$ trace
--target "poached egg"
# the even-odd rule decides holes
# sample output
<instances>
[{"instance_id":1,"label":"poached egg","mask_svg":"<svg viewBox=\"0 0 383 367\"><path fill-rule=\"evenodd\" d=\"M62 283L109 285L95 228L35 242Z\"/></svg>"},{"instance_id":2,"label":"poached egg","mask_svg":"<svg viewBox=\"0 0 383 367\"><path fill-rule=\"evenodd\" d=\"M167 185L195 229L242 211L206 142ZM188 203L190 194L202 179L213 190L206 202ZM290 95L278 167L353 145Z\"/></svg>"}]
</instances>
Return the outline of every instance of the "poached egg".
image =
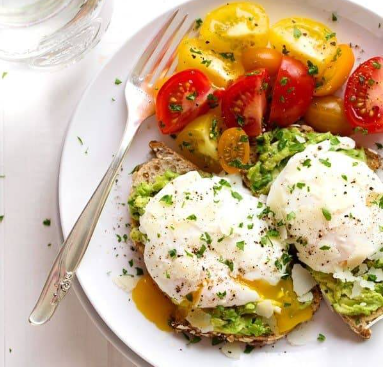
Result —
<instances>
[{"instance_id":1,"label":"poached egg","mask_svg":"<svg viewBox=\"0 0 383 367\"><path fill-rule=\"evenodd\" d=\"M292 157L272 185L266 203L275 214L275 219L284 221L289 235L296 245L299 259L314 270L329 273L341 272L346 269L353 269L367 259L373 258L382 249L383 237L383 210L380 203L383 193L383 184L377 175L366 164L347 155L337 149L349 150L355 148L355 142L349 138L339 138L338 142L333 143L328 140L316 145L309 146L302 152Z\"/></svg>"}]
</instances>

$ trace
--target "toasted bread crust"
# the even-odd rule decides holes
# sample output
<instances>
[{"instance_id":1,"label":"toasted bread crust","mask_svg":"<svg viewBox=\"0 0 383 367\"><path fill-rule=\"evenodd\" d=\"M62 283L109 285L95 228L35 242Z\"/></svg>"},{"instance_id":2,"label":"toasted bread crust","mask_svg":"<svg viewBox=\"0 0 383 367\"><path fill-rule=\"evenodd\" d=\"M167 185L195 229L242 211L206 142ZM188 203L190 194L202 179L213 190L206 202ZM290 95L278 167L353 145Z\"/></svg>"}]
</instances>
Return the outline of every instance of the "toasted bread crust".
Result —
<instances>
[{"instance_id":1,"label":"toasted bread crust","mask_svg":"<svg viewBox=\"0 0 383 367\"><path fill-rule=\"evenodd\" d=\"M190 171L199 170L195 165L185 159L161 142L152 141L149 145L155 155L151 160L139 166L132 178L132 189L142 182L152 183L156 176L163 174L168 170L181 174L184 174ZM265 345L272 344L286 336L287 333L282 334L256 337L244 336L214 332L203 332L199 329L191 325L186 319L182 321L172 321L171 326L178 332L186 332L195 336L214 337L218 337L224 341L231 342L240 341L254 346L261 347ZM322 297L318 286L312 290L314 296L314 300L310 306L314 314L319 308ZM134 243L136 248L142 255L144 251L144 244L140 243ZM138 222L133 222L132 225L137 226Z\"/></svg>"}]
</instances>

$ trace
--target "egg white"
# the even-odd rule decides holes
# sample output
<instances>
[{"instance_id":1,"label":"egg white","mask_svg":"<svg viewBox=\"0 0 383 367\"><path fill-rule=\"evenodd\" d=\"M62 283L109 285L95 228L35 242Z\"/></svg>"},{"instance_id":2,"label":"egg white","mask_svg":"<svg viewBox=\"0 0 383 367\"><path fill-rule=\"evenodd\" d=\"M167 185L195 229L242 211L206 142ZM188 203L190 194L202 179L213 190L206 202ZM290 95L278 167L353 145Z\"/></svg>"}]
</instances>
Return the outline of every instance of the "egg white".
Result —
<instances>
[{"instance_id":1,"label":"egg white","mask_svg":"<svg viewBox=\"0 0 383 367\"><path fill-rule=\"evenodd\" d=\"M300 260L315 270L327 273L333 273L347 269L353 269L367 259L379 253L383 243L383 233L380 228L383 224L383 210L379 207L378 202L383 193L383 184L377 175L364 163L336 150L330 141L325 141L320 144L309 146L302 152L293 156L272 185L267 200L267 205L276 213L276 219L285 221L288 234L295 242ZM355 142L348 138L340 138L340 144L337 148L349 149L355 147ZM325 214L329 214L331 218L326 218Z\"/></svg>"},{"instance_id":2,"label":"egg white","mask_svg":"<svg viewBox=\"0 0 383 367\"><path fill-rule=\"evenodd\" d=\"M181 303L187 295L200 290L198 300L194 300L197 307L204 308L208 307L241 305L259 300L259 293L238 282L239 277L248 280L262 279L273 285L277 284L285 272L285 266L277 267L276 263L287 249L280 239L268 237L266 245L261 245L261 238L265 236L270 228L266 221L258 217L266 205L253 196L249 190L245 189L239 176L213 177L202 178L198 172L194 171L178 177L164 187L157 195L150 199L140 220L140 231L147 236L144 257L147 270L163 292L177 303ZM202 245L207 247L201 256ZM165 202L163 197L172 198Z\"/></svg>"}]
</instances>

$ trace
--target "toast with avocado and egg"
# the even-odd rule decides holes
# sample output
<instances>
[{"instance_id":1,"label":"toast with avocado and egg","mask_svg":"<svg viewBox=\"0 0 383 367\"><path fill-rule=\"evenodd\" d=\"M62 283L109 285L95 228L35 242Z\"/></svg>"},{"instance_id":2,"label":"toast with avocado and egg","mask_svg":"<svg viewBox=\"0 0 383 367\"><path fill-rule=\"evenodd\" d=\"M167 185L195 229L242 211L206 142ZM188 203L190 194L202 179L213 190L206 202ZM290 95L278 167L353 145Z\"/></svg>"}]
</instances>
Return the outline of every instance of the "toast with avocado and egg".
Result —
<instances>
[{"instance_id":1,"label":"toast with avocado and egg","mask_svg":"<svg viewBox=\"0 0 383 367\"><path fill-rule=\"evenodd\" d=\"M370 326L383 315L383 235L382 231L383 215L383 184L375 172L380 167L380 157L371 150L356 148L353 139L336 137L328 133L318 133L304 127L291 127L267 132L257 138L256 153L257 163L244 173L246 182L255 194L267 194L267 205L275 215L275 220L284 222L289 241L295 246L299 260L308 267L319 284L323 294L333 308L354 331L363 338L369 338L371 334Z\"/></svg>"},{"instance_id":2,"label":"toast with avocado and egg","mask_svg":"<svg viewBox=\"0 0 383 367\"><path fill-rule=\"evenodd\" d=\"M298 324L310 320L313 314L319 307L321 296L309 273L302 268L292 273L297 275L293 283L289 275L291 262L287 247L280 239L283 235L278 229L267 222L269 212L263 201L255 197L243 187L240 177L219 177L197 172L198 168L161 143L151 141L150 145L156 157L139 167L133 175L133 181L129 204L133 222L131 237L139 251L143 253L149 274L164 294L177 304L177 311L170 324L177 332L185 332L198 336L205 336L229 342L239 341L258 346L270 344L283 337Z\"/></svg>"}]
</instances>

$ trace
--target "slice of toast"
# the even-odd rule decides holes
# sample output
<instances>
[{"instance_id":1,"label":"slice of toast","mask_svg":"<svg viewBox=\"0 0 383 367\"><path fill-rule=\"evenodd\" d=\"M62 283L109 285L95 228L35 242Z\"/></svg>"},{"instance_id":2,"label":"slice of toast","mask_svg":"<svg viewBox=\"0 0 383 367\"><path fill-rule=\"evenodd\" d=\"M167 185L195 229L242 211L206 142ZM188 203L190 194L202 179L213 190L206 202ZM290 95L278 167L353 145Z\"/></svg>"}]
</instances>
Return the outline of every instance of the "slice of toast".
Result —
<instances>
[{"instance_id":1,"label":"slice of toast","mask_svg":"<svg viewBox=\"0 0 383 367\"><path fill-rule=\"evenodd\" d=\"M152 141L149 145L155 155L151 160L139 166L133 174L132 179L132 189L143 182L149 183L154 181L156 176L161 175L170 170L179 174L183 174L195 170L200 171L199 168L178 154L161 142ZM278 340L284 337L287 333L283 334L255 337L214 332L203 332L199 329L191 325L186 319L182 321L172 321L171 326L178 332L186 332L196 336L216 337L229 342L240 341L251 345L260 347L265 345L274 343ZM311 306L314 314L319 309L321 298L321 293L318 286L312 290L314 297ZM140 243L133 244L139 252L143 253L144 249L144 244ZM136 227L139 223L135 222L131 224Z\"/></svg>"}]
</instances>

